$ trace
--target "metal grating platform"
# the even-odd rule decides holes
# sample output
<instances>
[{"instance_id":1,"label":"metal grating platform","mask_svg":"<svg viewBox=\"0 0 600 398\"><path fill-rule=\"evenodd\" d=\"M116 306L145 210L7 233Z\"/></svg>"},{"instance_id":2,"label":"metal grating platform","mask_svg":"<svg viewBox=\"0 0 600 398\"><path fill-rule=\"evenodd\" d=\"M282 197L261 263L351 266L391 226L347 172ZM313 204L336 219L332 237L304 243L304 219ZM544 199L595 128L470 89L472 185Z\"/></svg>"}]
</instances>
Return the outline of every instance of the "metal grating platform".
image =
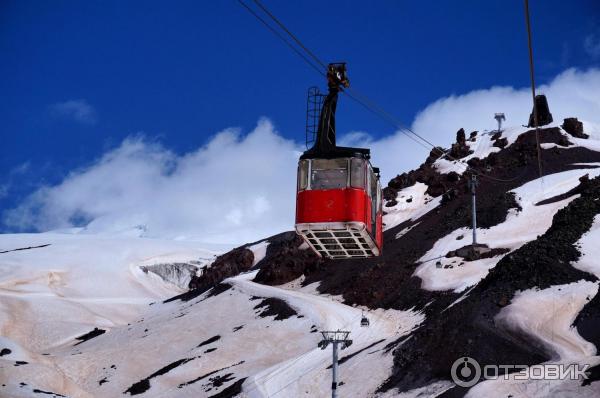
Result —
<instances>
[{"instance_id":1,"label":"metal grating platform","mask_svg":"<svg viewBox=\"0 0 600 398\"><path fill-rule=\"evenodd\" d=\"M313 250L321 256L334 259L349 258L364 258L378 256L379 251L375 243L363 223L355 222L350 222L346 223L318 223L296 224L296 230Z\"/></svg>"}]
</instances>

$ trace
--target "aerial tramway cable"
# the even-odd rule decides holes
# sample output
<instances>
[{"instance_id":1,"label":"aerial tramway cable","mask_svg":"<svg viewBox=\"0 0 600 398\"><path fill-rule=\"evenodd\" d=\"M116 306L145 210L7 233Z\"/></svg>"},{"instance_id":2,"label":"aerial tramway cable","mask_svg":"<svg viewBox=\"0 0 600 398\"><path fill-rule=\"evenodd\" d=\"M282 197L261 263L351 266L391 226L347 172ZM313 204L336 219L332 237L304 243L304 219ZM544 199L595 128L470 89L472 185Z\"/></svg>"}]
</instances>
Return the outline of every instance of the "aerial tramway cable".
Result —
<instances>
[{"instance_id":1,"label":"aerial tramway cable","mask_svg":"<svg viewBox=\"0 0 600 398\"><path fill-rule=\"evenodd\" d=\"M312 61L308 60L307 56L301 52L298 48L294 47L284 36L269 24L253 10L242 0L237 0L241 5L264 25L298 55L308 64L320 74L325 76L326 67L325 63L321 60L311 51L278 19L261 3L257 0L252 0L278 25L317 63L324 67L323 71L314 65ZM400 130L414 141L414 138L409 136L407 132L411 133L416 137L430 146L436 148L433 144L423 137L415 133L401 124L392 116L366 97L353 89L349 88L341 91L347 96L381 118ZM423 146L421 142L416 141Z\"/></svg>"},{"instance_id":2,"label":"aerial tramway cable","mask_svg":"<svg viewBox=\"0 0 600 398\"><path fill-rule=\"evenodd\" d=\"M326 70L328 66L322 61L311 51L274 15L258 0L252 0L256 4L276 23L312 58Z\"/></svg>"},{"instance_id":3,"label":"aerial tramway cable","mask_svg":"<svg viewBox=\"0 0 600 398\"><path fill-rule=\"evenodd\" d=\"M309 59L291 43L279 32L274 28L243 1L239 0L237 1L252 15L258 20L274 34L299 56L311 67L316 71L323 76L326 76L326 73L312 63L313 62Z\"/></svg>"},{"instance_id":4,"label":"aerial tramway cable","mask_svg":"<svg viewBox=\"0 0 600 398\"><path fill-rule=\"evenodd\" d=\"M542 158L539 131L538 115L536 101L535 80L533 54L531 31L529 9L529 0L524 0L526 23L528 39L529 64L530 68L530 75L533 104L533 116L535 131L539 176L543 179Z\"/></svg>"},{"instance_id":5,"label":"aerial tramway cable","mask_svg":"<svg viewBox=\"0 0 600 398\"><path fill-rule=\"evenodd\" d=\"M393 116L387 112L367 97L361 94L356 89L348 88L342 92L346 95L398 129L405 134L409 133L435 149L438 149L434 144L401 123ZM279 26L314 60L326 70L327 65L311 51L275 16L258 0L252 0ZM237 1L243 6L255 17L260 21L272 32L292 49L296 54L300 56L321 75L326 75L323 71L319 69L304 55L261 17L246 4L241 0Z\"/></svg>"},{"instance_id":6,"label":"aerial tramway cable","mask_svg":"<svg viewBox=\"0 0 600 398\"><path fill-rule=\"evenodd\" d=\"M464 167L464 172L470 172L482 178L501 183L509 183L517 180L523 176L524 172L510 179L504 179L490 176L479 171L465 163L464 161L453 157L425 138L399 122L395 117L364 95L359 93L356 89L349 88L341 91L351 99L361 105L372 113L388 123L410 139L426 149L431 149L438 152L440 156L443 156L454 162L458 162L459 166ZM304 54L263 18L242 0L237 0L243 7L289 47L320 75L324 76L327 74L312 62L308 57L309 55L317 64L322 65L326 71L325 63L321 60L305 45L271 12L258 0L252 1L293 40L308 56ZM538 159L538 165L541 171L541 165Z\"/></svg>"}]
</instances>

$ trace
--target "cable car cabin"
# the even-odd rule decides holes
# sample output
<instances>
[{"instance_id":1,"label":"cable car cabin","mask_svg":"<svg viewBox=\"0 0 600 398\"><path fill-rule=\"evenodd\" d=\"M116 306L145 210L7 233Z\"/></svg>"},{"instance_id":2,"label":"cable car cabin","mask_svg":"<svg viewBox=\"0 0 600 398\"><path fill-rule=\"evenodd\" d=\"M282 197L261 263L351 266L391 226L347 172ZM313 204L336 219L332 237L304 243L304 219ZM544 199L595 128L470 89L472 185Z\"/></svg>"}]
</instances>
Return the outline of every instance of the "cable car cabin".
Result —
<instances>
[{"instance_id":1,"label":"cable car cabin","mask_svg":"<svg viewBox=\"0 0 600 398\"><path fill-rule=\"evenodd\" d=\"M370 165L370 149L342 147L336 146L335 115L339 91L349 87L345 63L330 63L327 70L328 95L321 95L317 88L310 88L307 104L307 148L310 141L314 144L299 159L296 207L296 231L319 256L337 259L344 258L362 258L380 255L382 248L382 197L378 170Z\"/></svg>"},{"instance_id":2,"label":"cable car cabin","mask_svg":"<svg viewBox=\"0 0 600 398\"><path fill-rule=\"evenodd\" d=\"M334 157L312 157L309 151L300 158L298 169L296 220L296 231L318 255L334 259L379 256L382 246L382 203L381 187L377 168L373 168L369 163L369 149L336 147Z\"/></svg>"}]
</instances>

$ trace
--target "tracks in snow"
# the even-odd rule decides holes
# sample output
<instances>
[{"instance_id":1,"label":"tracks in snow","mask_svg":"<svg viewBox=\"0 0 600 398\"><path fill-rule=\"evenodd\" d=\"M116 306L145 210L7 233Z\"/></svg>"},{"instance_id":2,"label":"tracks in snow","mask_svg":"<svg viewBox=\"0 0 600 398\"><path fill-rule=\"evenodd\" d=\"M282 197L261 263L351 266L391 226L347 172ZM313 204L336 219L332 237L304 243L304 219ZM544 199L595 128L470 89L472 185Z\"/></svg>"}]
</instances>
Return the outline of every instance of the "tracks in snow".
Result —
<instances>
[{"instance_id":1,"label":"tracks in snow","mask_svg":"<svg viewBox=\"0 0 600 398\"><path fill-rule=\"evenodd\" d=\"M411 311L380 310L367 312L371 324L369 328L360 328L362 309L346 305L329 297L315 295L305 292L264 285L252 281L257 272L250 272L223 281L234 286L245 294L253 296L272 297L284 300L302 315L310 319L317 326L318 330L346 330L351 332L350 337L353 341L353 346L340 353L340 358L356 353L356 357L370 353L383 347L383 340L400 337L411 331L425 319L422 314ZM298 394L304 394L308 388L313 395L327 394L330 385L327 379L331 375L327 368L331 363L331 351L318 349L315 342L314 348L298 356L276 364L248 378L243 389L247 396L255 398L260 397L294 396ZM355 393L366 388L370 392L374 391L382 380L381 373L376 377L371 377L371 386L368 381L360 383L363 387L356 385L361 377L355 378L353 373L358 370L364 377L374 370L373 366L359 360L350 365L341 368L342 376L346 371L346 376L354 376L345 380L346 385L352 384L348 391ZM388 361L376 361L385 366L389 365L388 369L377 368L376 372L389 372L392 362L391 354ZM371 350L364 350L375 343L379 343ZM366 369L355 369L362 364ZM320 334L316 334L315 340L320 339Z\"/></svg>"}]
</instances>

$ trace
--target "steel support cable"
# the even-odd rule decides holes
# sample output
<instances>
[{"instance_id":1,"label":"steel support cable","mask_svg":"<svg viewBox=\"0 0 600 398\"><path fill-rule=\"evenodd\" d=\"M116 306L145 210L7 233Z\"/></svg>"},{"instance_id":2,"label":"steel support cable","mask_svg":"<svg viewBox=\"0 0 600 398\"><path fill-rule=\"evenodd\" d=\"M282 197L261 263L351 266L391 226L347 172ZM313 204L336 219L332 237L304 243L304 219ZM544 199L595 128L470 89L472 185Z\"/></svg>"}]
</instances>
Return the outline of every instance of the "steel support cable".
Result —
<instances>
[{"instance_id":1,"label":"steel support cable","mask_svg":"<svg viewBox=\"0 0 600 398\"><path fill-rule=\"evenodd\" d=\"M354 94L342 91L349 97L370 111L387 121L415 142L427 149L425 145L408 134L404 130L408 131L429 145L437 149L432 143L415 133L411 130L406 128L396 120L390 114L386 112L367 98L363 96L362 100L356 97L361 94L353 91ZM246 4L241 0L237 0L241 5L298 55L310 66L323 76L327 75L316 66L312 62L266 21ZM315 55L280 21L263 5L258 0L253 0L256 4L292 38L303 49L314 59L325 68L325 64Z\"/></svg>"},{"instance_id":2,"label":"steel support cable","mask_svg":"<svg viewBox=\"0 0 600 398\"><path fill-rule=\"evenodd\" d=\"M426 143L434 147L432 143L402 125L401 123L371 100L352 89L348 88L349 93L343 90L349 97L360 103L368 109L390 120L395 127L401 129L405 129ZM259 7L282 29L312 58L326 70L328 66L320 59L291 32L285 25L258 0L252 0ZM241 0L237 0L250 12L282 40L300 56L321 74L325 75L322 71L315 67L313 63L308 61L304 54L301 54L299 50L288 42L285 38ZM359 95L362 99L357 98Z\"/></svg>"},{"instance_id":3,"label":"steel support cable","mask_svg":"<svg viewBox=\"0 0 600 398\"><path fill-rule=\"evenodd\" d=\"M441 155L446 157L451 160L455 161L465 168L464 172L469 171L483 178L498 182L511 182L519 178L519 176L509 179L501 179L485 175L474 169L463 161L455 158L445 152L425 138L406 127L390 114L367 97L359 93L355 90L349 89L349 91L342 91L349 97L373 113L389 123L415 142L428 149L423 143L424 142ZM241 0L237 0L241 5L264 25L298 55L310 66L323 76L327 76L325 72L321 70L315 65L280 33L246 4ZM277 18L261 3L257 0L252 0L276 23L305 51L316 61L325 67L325 64L312 52ZM417 137L420 141L413 137ZM538 152L540 147L538 146Z\"/></svg>"},{"instance_id":4,"label":"steel support cable","mask_svg":"<svg viewBox=\"0 0 600 398\"><path fill-rule=\"evenodd\" d=\"M445 157L452 161L458 162L458 165L465 168L464 172L468 171L484 178L497 182L508 183L519 179L526 173L526 169L516 176L508 179L496 178L482 173L464 162L463 160L455 158L435 145L434 144L404 125L393 116L367 97L350 88L343 92L354 100L358 102L371 112L379 116L395 127L414 141L424 146L421 142L417 141L411 136L407 134L409 133L413 135L430 146L433 150L439 152L441 158ZM359 96L363 98L356 98Z\"/></svg>"},{"instance_id":5,"label":"steel support cable","mask_svg":"<svg viewBox=\"0 0 600 398\"><path fill-rule=\"evenodd\" d=\"M539 133L539 127L537 107L536 102L535 79L532 42L529 9L529 0L524 0L526 23L528 39L529 64L530 70L531 89L532 93L533 103L533 114L534 124L536 135L536 140L538 164L539 174L540 178L543 178L542 160L541 147Z\"/></svg>"},{"instance_id":6,"label":"steel support cable","mask_svg":"<svg viewBox=\"0 0 600 398\"><path fill-rule=\"evenodd\" d=\"M523 170L520 174L512 178L508 179L497 178L484 174L465 163L464 161L453 157L421 136L402 124L390 114L377 106L372 106L373 102L363 95L361 99L356 96L356 90L350 92L344 91L348 97L359 103L368 110L385 120L402 133L420 145L429 150L429 147L425 146L424 142L429 145L432 149L440 154L440 158L445 157L452 161L458 162L458 165L464 167L464 172L468 171L482 177L497 182L508 183L519 179L525 174L527 170ZM407 133L411 133L422 140L423 142L417 140Z\"/></svg>"},{"instance_id":7,"label":"steel support cable","mask_svg":"<svg viewBox=\"0 0 600 398\"><path fill-rule=\"evenodd\" d=\"M378 116L392 125L393 127L398 128L398 126L391 120L387 119L384 115L380 114L377 110L370 107L370 106L353 95L345 91L343 91L348 97L362 106L369 111ZM398 129L409 138L426 149L429 149L424 143L418 140L401 129Z\"/></svg>"},{"instance_id":8,"label":"steel support cable","mask_svg":"<svg viewBox=\"0 0 600 398\"><path fill-rule=\"evenodd\" d=\"M318 66L314 65L310 59L309 59L280 33L245 3L241 0L237 1L252 15L258 20L274 34L291 49L299 56L310 66L316 71L323 76L327 76L326 75L325 71L320 69Z\"/></svg>"},{"instance_id":9,"label":"steel support cable","mask_svg":"<svg viewBox=\"0 0 600 398\"><path fill-rule=\"evenodd\" d=\"M311 51L273 14L258 0L253 0L254 3L259 7L276 23L311 57L319 64L325 69L327 69L327 65L322 61Z\"/></svg>"},{"instance_id":10,"label":"steel support cable","mask_svg":"<svg viewBox=\"0 0 600 398\"><path fill-rule=\"evenodd\" d=\"M433 148L437 149L437 146L422 136L416 133L411 129L407 127L402 123L395 117L385 110L380 106L366 96L351 88L346 89L355 96L362 97L362 101L368 103L368 106L372 108L386 118L390 120L394 125L397 129L403 130L413 135L424 142L429 145Z\"/></svg>"},{"instance_id":11,"label":"steel support cable","mask_svg":"<svg viewBox=\"0 0 600 398\"><path fill-rule=\"evenodd\" d=\"M406 135L410 137L406 132L406 130L436 150L439 149L434 144L403 125L391 115L371 100L364 96L354 90L349 89L354 95L345 91L342 91L366 108L390 123ZM252 0L276 23L309 55L319 64L326 68L326 64L322 61L299 40L287 27L258 0ZM325 76L325 73L317 68L310 60L288 41L276 30L246 4L241 0L237 1L242 5L256 18L261 22L279 38L291 48L299 56L319 73ZM361 95L362 99L356 98ZM413 141L418 142L414 138Z\"/></svg>"}]
</instances>

